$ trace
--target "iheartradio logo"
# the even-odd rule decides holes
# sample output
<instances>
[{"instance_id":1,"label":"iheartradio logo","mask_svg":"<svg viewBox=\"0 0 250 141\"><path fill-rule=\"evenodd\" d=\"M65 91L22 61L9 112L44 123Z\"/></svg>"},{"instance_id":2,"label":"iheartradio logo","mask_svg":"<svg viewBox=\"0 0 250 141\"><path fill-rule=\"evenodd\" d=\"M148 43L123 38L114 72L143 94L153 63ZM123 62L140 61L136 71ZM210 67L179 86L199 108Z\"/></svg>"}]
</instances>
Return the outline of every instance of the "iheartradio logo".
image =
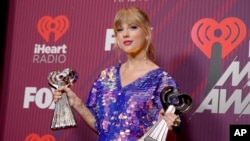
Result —
<instances>
[{"instance_id":1,"label":"iheartradio logo","mask_svg":"<svg viewBox=\"0 0 250 141\"><path fill-rule=\"evenodd\" d=\"M37 43L34 44L34 48L33 63L65 63L66 61L67 45L63 43L64 44L57 45L59 44L51 44L50 42L56 42L65 34L69 27L69 21L67 17L63 15L56 16L58 17L53 18L50 16L44 16L40 18L37 24L37 30L40 34L43 39L47 42L46 44L44 42L43 44Z\"/></svg>"},{"instance_id":2,"label":"iheartradio logo","mask_svg":"<svg viewBox=\"0 0 250 141\"><path fill-rule=\"evenodd\" d=\"M68 29L69 27L69 21L67 17L62 15L60 15L53 19L52 17L48 16L44 16L38 20L37 29L40 34L45 41L48 42L49 42L50 34L53 33L54 33L54 42L55 42L63 36Z\"/></svg>"},{"instance_id":3,"label":"iheartradio logo","mask_svg":"<svg viewBox=\"0 0 250 141\"><path fill-rule=\"evenodd\" d=\"M211 54L213 45L215 43L220 43L222 47L222 51L221 58L223 58L229 54L232 51L242 42L246 35L246 27L244 23L239 19L234 17L230 17L225 19L219 23L218 23L214 20L209 18L205 18L200 20L195 23L193 27L191 32L191 36L193 41L202 52L209 58L211 58Z\"/></svg>"},{"instance_id":4,"label":"iheartradio logo","mask_svg":"<svg viewBox=\"0 0 250 141\"><path fill-rule=\"evenodd\" d=\"M44 134L46 135L41 136L35 133L32 133L28 135L25 139L25 141L56 141L56 140L53 136L49 134Z\"/></svg>"}]
</instances>

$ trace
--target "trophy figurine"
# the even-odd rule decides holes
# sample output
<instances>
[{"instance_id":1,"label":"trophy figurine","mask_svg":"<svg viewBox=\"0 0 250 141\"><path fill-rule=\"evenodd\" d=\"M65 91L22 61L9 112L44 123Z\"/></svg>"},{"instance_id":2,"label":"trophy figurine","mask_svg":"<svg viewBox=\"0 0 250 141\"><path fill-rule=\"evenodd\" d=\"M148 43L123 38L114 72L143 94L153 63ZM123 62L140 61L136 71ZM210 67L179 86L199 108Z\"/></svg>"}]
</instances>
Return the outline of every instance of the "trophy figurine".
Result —
<instances>
[{"instance_id":1,"label":"trophy figurine","mask_svg":"<svg viewBox=\"0 0 250 141\"><path fill-rule=\"evenodd\" d=\"M66 93L62 93L62 96L60 100L55 104L55 108L51 126L51 129L56 129L68 127L76 126L76 122L72 111L68 102L67 96ZM53 71L49 73L48 79L49 85L56 89L62 86L69 86L70 83L74 83L78 79L78 75L77 72L69 68L65 68L62 72L57 71Z\"/></svg>"},{"instance_id":2,"label":"trophy figurine","mask_svg":"<svg viewBox=\"0 0 250 141\"><path fill-rule=\"evenodd\" d=\"M176 114L179 115L186 112L190 110L192 106L192 99L189 95L185 94L180 94L178 90L175 88L171 86L167 86L161 91L160 96L161 101L163 108L165 112L171 112ZM148 130L145 135L138 140L139 141L166 141L166 139L168 132L168 128L167 124L165 120L161 118L159 118L157 122ZM178 117L174 124L174 126L179 126L180 122L181 122L179 118Z\"/></svg>"}]
</instances>

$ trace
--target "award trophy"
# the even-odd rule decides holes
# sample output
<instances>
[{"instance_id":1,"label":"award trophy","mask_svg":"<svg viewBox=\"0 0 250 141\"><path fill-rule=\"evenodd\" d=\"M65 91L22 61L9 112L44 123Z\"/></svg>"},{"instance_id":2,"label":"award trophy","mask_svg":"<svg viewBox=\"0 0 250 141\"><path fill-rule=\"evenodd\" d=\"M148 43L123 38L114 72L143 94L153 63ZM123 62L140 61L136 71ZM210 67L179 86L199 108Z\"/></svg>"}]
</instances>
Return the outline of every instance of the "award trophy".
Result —
<instances>
[{"instance_id":1,"label":"award trophy","mask_svg":"<svg viewBox=\"0 0 250 141\"><path fill-rule=\"evenodd\" d=\"M62 96L60 100L55 104L55 108L51 126L51 129L66 128L64 127L76 126L76 122L72 111L68 102L67 96L65 92L61 94L63 95ZM48 79L49 85L56 89L62 86L69 86L70 83L74 83L78 79L78 75L77 72L69 68L65 68L62 72L57 71L53 71L49 73Z\"/></svg>"},{"instance_id":2,"label":"award trophy","mask_svg":"<svg viewBox=\"0 0 250 141\"><path fill-rule=\"evenodd\" d=\"M179 115L186 112L190 110L192 106L192 99L189 95L185 94L180 94L178 90L175 88L171 86L167 86L161 91L160 96L161 101L163 108L165 112L170 112L175 113L178 115ZM159 119L150 129L145 135L138 140L139 141L166 141L166 139L168 132L168 128L167 124L165 120L161 118L159 118ZM174 122L175 126L179 126L180 122L180 119L176 118L178 119Z\"/></svg>"}]
</instances>

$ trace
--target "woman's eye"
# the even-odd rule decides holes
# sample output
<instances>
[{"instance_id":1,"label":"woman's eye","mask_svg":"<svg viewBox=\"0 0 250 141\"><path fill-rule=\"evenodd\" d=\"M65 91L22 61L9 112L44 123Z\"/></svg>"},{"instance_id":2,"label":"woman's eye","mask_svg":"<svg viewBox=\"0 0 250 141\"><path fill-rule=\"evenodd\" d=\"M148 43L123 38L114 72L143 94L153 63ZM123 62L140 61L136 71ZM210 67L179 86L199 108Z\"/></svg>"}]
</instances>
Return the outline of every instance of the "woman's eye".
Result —
<instances>
[{"instance_id":1,"label":"woman's eye","mask_svg":"<svg viewBox=\"0 0 250 141\"><path fill-rule=\"evenodd\" d=\"M139 27L135 26L132 26L129 28L133 29L137 29Z\"/></svg>"},{"instance_id":2,"label":"woman's eye","mask_svg":"<svg viewBox=\"0 0 250 141\"><path fill-rule=\"evenodd\" d=\"M118 32L122 31L123 29L122 28L118 28L117 31Z\"/></svg>"}]
</instances>

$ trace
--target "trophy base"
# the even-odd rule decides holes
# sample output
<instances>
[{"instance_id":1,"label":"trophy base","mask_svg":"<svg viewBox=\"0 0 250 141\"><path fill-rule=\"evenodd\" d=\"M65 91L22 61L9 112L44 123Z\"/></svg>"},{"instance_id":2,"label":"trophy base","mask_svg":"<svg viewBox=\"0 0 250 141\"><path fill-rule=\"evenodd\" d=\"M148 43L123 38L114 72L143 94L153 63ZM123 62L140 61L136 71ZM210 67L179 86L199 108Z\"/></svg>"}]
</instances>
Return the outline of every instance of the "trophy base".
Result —
<instances>
[{"instance_id":1,"label":"trophy base","mask_svg":"<svg viewBox=\"0 0 250 141\"><path fill-rule=\"evenodd\" d=\"M64 128L75 127L77 125L72 111L68 102L68 100L65 92L64 94L63 92L62 97L56 104L55 107L54 115L52 120L51 129L60 129Z\"/></svg>"}]
</instances>

